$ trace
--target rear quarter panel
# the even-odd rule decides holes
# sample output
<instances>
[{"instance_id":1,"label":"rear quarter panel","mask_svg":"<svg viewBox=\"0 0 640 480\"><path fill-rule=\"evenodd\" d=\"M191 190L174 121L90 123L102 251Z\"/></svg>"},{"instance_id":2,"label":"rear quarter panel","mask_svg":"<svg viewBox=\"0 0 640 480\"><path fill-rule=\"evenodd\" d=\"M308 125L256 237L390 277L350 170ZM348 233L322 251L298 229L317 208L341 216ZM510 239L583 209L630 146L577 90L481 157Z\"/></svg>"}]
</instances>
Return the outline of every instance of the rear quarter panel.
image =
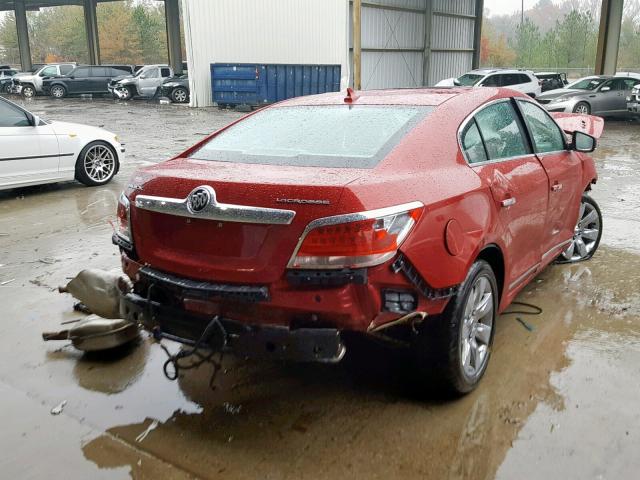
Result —
<instances>
[{"instance_id":1,"label":"rear quarter panel","mask_svg":"<svg viewBox=\"0 0 640 480\"><path fill-rule=\"evenodd\" d=\"M437 109L410 133L372 173L351 183L345 190L340 208L349 211L367 210L419 200L425 205L425 210L420 220L400 249L433 288L444 288L461 283L465 279L468 269L484 246L492 242L502 248L501 230L496 218L490 190L467 164L460 151L457 139L457 131L461 123L477 106L498 96L508 96L510 92L488 88L473 90L473 94L451 99ZM461 247L457 255L452 255L447 248L445 240L446 225L452 220L456 220L462 228Z\"/></svg>"}]
</instances>

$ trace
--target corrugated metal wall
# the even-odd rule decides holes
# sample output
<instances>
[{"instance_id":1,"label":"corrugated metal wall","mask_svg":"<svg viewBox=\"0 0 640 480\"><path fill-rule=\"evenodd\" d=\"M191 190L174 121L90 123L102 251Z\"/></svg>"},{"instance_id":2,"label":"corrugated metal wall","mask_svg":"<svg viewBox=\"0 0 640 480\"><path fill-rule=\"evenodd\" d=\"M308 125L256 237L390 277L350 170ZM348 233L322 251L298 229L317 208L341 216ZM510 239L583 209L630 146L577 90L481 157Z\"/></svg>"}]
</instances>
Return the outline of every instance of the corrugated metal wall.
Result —
<instances>
[{"instance_id":1,"label":"corrugated metal wall","mask_svg":"<svg viewBox=\"0 0 640 480\"><path fill-rule=\"evenodd\" d=\"M433 85L443 79L457 76L472 69L474 49L474 41L476 0L432 0L431 44L430 48L428 76L426 84Z\"/></svg>"},{"instance_id":2,"label":"corrugated metal wall","mask_svg":"<svg viewBox=\"0 0 640 480\"><path fill-rule=\"evenodd\" d=\"M352 27L349 0L182 0L186 46L192 93L192 106L211 106L210 63L305 64L340 64L342 68L341 88L350 84ZM457 76L471 69L473 62L476 6L480 0L362 0L362 85L364 89L433 85L444 78Z\"/></svg>"},{"instance_id":3,"label":"corrugated metal wall","mask_svg":"<svg viewBox=\"0 0 640 480\"><path fill-rule=\"evenodd\" d=\"M348 59L348 4L345 0L182 0L187 58L190 78L192 107L212 105L210 78L210 63L309 64L339 64L342 68L342 88L347 88L350 66Z\"/></svg>"},{"instance_id":4,"label":"corrugated metal wall","mask_svg":"<svg viewBox=\"0 0 640 480\"><path fill-rule=\"evenodd\" d=\"M422 85L425 36L425 8L427 0L386 0L374 2L363 1L361 14L362 22L361 58L362 66L362 89L370 89L396 87L416 87ZM351 50L352 44L352 22L350 22L349 37Z\"/></svg>"},{"instance_id":5,"label":"corrugated metal wall","mask_svg":"<svg viewBox=\"0 0 640 480\"><path fill-rule=\"evenodd\" d=\"M362 0L362 54L362 88L367 89L432 85L445 78L457 76L471 69L473 62L476 0ZM350 20L349 37L350 53L352 48L352 26Z\"/></svg>"}]
</instances>

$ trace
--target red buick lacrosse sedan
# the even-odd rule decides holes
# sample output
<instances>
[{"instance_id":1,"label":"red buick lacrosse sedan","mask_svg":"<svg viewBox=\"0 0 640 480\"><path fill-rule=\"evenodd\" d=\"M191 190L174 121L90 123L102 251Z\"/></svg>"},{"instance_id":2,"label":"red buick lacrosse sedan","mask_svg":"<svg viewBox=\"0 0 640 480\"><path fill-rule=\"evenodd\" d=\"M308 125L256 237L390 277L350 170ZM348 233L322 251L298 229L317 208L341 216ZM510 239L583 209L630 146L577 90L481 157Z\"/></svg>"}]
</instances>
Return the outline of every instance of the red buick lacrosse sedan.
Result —
<instances>
[{"instance_id":1,"label":"red buick lacrosse sedan","mask_svg":"<svg viewBox=\"0 0 640 480\"><path fill-rule=\"evenodd\" d=\"M421 370L454 392L467 393L477 385L488 365L497 317L527 283L551 261L582 261L594 255L601 237L602 220L599 208L588 193L597 178L594 163L589 156L604 125L600 118L586 115L549 114L531 98L510 90L456 88L346 92L296 98L256 111L222 129L171 160L138 170L120 199L114 242L121 248L123 268L135 284L125 297L122 311L129 320L140 322L157 336L207 348L224 349L242 356L263 356L302 361L338 362L345 353L345 332L357 332L407 344Z\"/></svg>"}]
</instances>

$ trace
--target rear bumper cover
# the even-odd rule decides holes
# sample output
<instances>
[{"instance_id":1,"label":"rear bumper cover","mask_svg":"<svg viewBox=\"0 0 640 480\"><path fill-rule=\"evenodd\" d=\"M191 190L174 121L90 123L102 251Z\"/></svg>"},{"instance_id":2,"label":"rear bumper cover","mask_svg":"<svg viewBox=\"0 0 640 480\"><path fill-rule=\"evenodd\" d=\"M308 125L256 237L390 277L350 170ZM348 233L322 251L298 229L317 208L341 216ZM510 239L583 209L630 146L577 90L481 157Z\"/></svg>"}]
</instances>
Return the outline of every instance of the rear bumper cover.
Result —
<instances>
[{"instance_id":1,"label":"rear bumper cover","mask_svg":"<svg viewBox=\"0 0 640 480\"><path fill-rule=\"evenodd\" d=\"M226 344L225 349L239 356L258 358L272 358L281 360L335 363L342 359L346 350L338 330L330 328L310 328L290 329L284 326L266 325L249 325L220 317L220 322L224 328L223 338L211 338L208 347L213 348L217 345ZM155 301L149 300L131 292L124 297L122 307L123 315L127 320L140 323L158 338L165 338L193 346L202 335L211 318L163 305Z\"/></svg>"}]
</instances>

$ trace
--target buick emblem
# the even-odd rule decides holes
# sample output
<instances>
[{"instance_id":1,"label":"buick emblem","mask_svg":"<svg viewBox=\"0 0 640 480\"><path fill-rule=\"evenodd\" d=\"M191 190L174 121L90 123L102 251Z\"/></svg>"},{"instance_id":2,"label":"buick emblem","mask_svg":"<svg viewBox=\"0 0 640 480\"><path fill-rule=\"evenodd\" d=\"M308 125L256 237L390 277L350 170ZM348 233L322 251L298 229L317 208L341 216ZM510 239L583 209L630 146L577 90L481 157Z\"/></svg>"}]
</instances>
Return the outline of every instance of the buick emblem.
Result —
<instances>
[{"instance_id":1,"label":"buick emblem","mask_svg":"<svg viewBox=\"0 0 640 480\"><path fill-rule=\"evenodd\" d=\"M211 194L209 190L203 187L198 187L189 194L187 202L190 210L195 213L200 212L205 209L211 200Z\"/></svg>"}]
</instances>

